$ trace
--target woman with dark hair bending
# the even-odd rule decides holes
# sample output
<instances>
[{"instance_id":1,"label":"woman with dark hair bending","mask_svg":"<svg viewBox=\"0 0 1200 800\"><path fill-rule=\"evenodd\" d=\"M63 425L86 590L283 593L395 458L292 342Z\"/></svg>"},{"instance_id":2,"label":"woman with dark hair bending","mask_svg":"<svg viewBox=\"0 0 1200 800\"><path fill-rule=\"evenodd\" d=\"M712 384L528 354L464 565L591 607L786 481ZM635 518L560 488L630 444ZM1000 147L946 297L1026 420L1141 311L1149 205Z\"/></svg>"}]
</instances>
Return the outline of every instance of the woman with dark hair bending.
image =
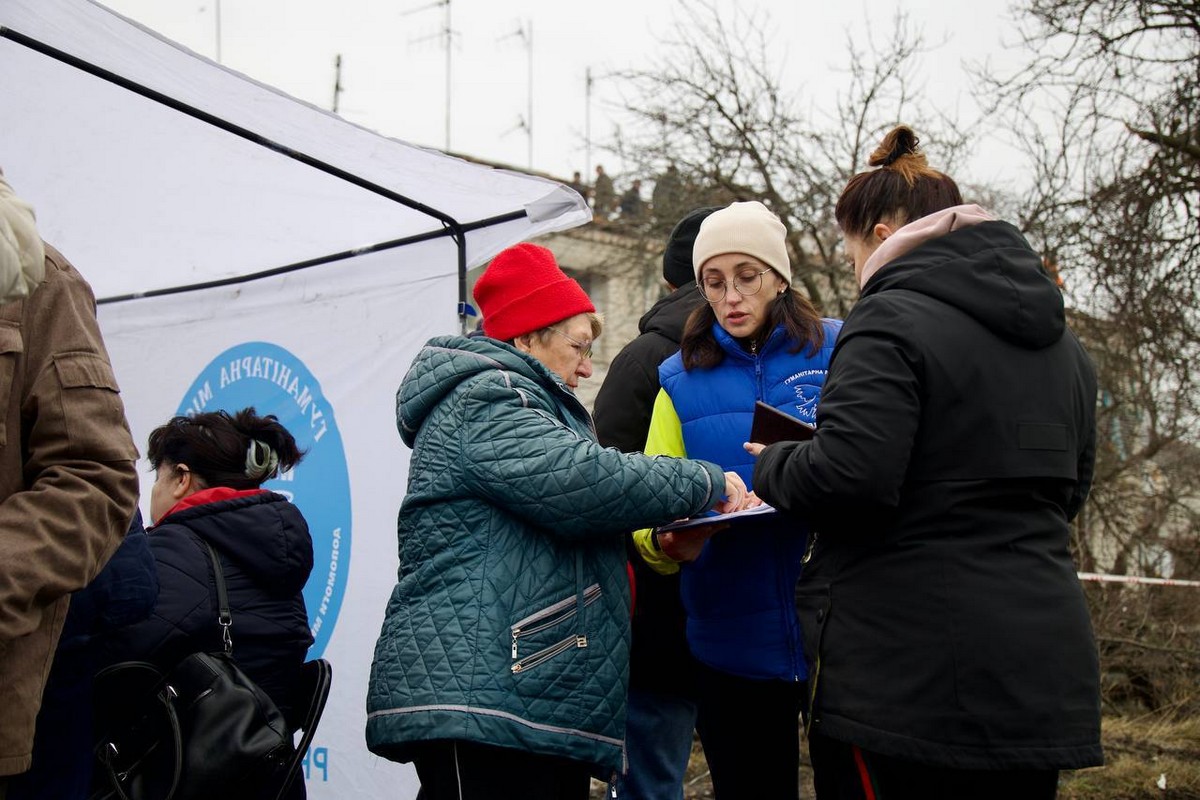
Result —
<instances>
[{"instance_id":1,"label":"woman with dark hair bending","mask_svg":"<svg viewBox=\"0 0 1200 800\"><path fill-rule=\"evenodd\" d=\"M953 179L929 167L910 127L894 128L869 161L874 168L850 179L835 211L862 292L838 339L811 442L746 446L759 456L753 487L765 501L812 522L819 535L796 595L812 671L810 748L819 798L1053 799L1059 770L1101 765L1098 657L1083 595L1070 554L1068 525L1088 495L1094 462L1096 382L1090 359L1065 323L1063 297L1018 229L963 201Z\"/></svg>"},{"instance_id":2,"label":"woman with dark hair bending","mask_svg":"<svg viewBox=\"0 0 1200 800\"><path fill-rule=\"evenodd\" d=\"M148 459L158 475L151 493L149 542L158 570L160 588L155 610L148 620L126 629L110 651L110 661L147 660L167 670L191 652L222 650L212 561L206 544L213 546L220 560L234 622L234 659L290 719L293 689L312 639L302 590L312 569L313 551L308 527L298 508L281 495L260 488L264 482L294 468L303 458L292 435L272 416L260 416L251 407L232 414L222 411L175 417L150 433ZM288 797L304 797L304 781L294 780Z\"/></svg>"}]
</instances>

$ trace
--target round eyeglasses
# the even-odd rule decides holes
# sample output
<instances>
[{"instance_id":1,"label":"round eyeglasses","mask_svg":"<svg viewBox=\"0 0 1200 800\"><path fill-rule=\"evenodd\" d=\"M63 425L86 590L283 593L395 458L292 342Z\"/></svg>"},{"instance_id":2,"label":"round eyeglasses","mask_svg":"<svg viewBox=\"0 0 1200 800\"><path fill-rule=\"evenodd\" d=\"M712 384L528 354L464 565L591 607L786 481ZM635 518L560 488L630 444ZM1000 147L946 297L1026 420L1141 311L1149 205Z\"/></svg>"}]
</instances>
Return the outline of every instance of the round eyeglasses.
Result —
<instances>
[{"instance_id":1,"label":"round eyeglasses","mask_svg":"<svg viewBox=\"0 0 1200 800\"><path fill-rule=\"evenodd\" d=\"M732 283L734 289L743 297L751 296L759 292L762 287L762 276L772 270L768 268L761 271L747 271L738 273L730 282L718 276L706 276L697 285L698 289L710 304L719 302L725 298L729 284Z\"/></svg>"},{"instance_id":2,"label":"round eyeglasses","mask_svg":"<svg viewBox=\"0 0 1200 800\"><path fill-rule=\"evenodd\" d=\"M568 341L579 356L581 360L590 358L593 352L592 348L593 342L589 341L581 342L569 336L556 328L552 327L547 328L561 336Z\"/></svg>"}]
</instances>

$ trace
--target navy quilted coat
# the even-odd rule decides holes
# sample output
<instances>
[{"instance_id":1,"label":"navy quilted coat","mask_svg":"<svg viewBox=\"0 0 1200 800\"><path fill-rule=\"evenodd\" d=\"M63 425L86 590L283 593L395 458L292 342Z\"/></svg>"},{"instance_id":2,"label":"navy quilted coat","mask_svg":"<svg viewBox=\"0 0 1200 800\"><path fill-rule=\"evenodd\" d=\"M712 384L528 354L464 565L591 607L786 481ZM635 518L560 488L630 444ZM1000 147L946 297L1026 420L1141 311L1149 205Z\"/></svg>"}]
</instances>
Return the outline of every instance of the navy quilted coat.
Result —
<instances>
[{"instance_id":1,"label":"navy quilted coat","mask_svg":"<svg viewBox=\"0 0 1200 800\"><path fill-rule=\"evenodd\" d=\"M257 682L285 713L291 709L291 692L312 640L302 591L313 565L312 543L307 524L297 507L273 491L203 504L172 513L150 531L148 539L159 575L159 593L152 615L141 622L123 629L106 648L109 661L145 659L168 669L185 656L196 651L218 651L222 648L212 563L204 541L211 543L221 560L233 619L234 658L250 678Z\"/></svg>"},{"instance_id":2,"label":"navy quilted coat","mask_svg":"<svg viewBox=\"0 0 1200 800\"><path fill-rule=\"evenodd\" d=\"M367 744L372 751L391 760L411 761L411 743L442 739L468 740L568 758L589 764L597 777L608 777L622 765L630 608L623 532L698 513L712 506L725 488L721 468L705 462L627 454L597 445L588 412L557 376L517 349L490 338L438 337L429 342L414 361L398 392L398 426L404 442L413 447L408 489L398 520L400 566L375 654L368 696Z\"/></svg>"}]
</instances>

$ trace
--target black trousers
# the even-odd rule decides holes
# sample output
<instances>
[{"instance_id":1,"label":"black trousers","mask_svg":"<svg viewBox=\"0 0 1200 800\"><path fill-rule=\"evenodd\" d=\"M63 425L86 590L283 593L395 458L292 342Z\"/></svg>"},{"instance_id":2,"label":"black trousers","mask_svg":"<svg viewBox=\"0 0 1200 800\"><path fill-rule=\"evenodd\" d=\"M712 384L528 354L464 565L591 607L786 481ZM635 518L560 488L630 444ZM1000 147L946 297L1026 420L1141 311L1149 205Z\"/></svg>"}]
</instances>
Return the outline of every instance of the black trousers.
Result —
<instances>
[{"instance_id":1,"label":"black trousers","mask_svg":"<svg viewBox=\"0 0 1200 800\"><path fill-rule=\"evenodd\" d=\"M817 800L988 800L1053 800L1057 795L1058 770L965 770L928 766L865 751L855 746L815 734L809 737L810 755L814 773Z\"/></svg>"},{"instance_id":2,"label":"black trousers","mask_svg":"<svg viewBox=\"0 0 1200 800\"><path fill-rule=\"evenodd\" d=\"M799 800L800 736L800 714L806 696L806 682L747 679L701 666L698 673L698 709L697 728L709 768L716 800L740 800L744 798L759 800Z\"/></svg>"},{"instance_id":3,"label":"black trousers","mask_svg":"<svg viewBox=\"0 0 1200 800\"><path fill-rule=\"evenodd\" d=\"M590 771L587 765L569 759L459 740L430 741L421 745L413 760L421 785L417 800L587 800L590 786Z\"/></svg>"}]
</instances>

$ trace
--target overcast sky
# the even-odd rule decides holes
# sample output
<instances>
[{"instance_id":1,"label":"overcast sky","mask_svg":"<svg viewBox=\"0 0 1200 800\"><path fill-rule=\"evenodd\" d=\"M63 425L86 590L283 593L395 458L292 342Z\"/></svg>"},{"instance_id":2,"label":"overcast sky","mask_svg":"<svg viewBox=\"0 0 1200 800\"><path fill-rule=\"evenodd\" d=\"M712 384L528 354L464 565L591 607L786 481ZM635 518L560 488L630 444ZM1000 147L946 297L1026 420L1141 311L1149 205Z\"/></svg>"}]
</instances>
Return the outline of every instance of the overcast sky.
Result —
<instances>
[{"instance_id":1,"label":"overcast sky","mask_svg":"<svg viewBox=\"0 0 1200 800\"><path fill-rule=\"evenodd\" d=\"M533 57L532 167L562 177L600 162L619 176L623 165L600 147L617 125L614 85L603 77L613 70L645 66L667 37L680 35L675 0L448 0L452 27L450 150L519 167L529 166L529 140L525 128L529 102L529 40ZM219 8L221 63L323 108L333 107L336 56L342 55L340 114L356 123L410 143L442 149L446 146L445 3L438 0L103 0L103 4L207 57L216 58ZM876 35L890 31L893 11L901 4L934 50L921 58L919 78L927 94L968 120L975 113L962 63L967 59L1014 59L1002 46L1017 39L1006 0L823 0L712 0L728 14L736 3L769 13L774 33L770 54L786 90L803 94L810 103L830 102L844 65L847 34L864 48L868 18ZM985 183L1004 178L1004 165L982 158L972 163L969 177ZM584 83L589 68L595 79L590 105ZM590 106L591 153L586 147Z\"/></svg>"}]
</instances>

